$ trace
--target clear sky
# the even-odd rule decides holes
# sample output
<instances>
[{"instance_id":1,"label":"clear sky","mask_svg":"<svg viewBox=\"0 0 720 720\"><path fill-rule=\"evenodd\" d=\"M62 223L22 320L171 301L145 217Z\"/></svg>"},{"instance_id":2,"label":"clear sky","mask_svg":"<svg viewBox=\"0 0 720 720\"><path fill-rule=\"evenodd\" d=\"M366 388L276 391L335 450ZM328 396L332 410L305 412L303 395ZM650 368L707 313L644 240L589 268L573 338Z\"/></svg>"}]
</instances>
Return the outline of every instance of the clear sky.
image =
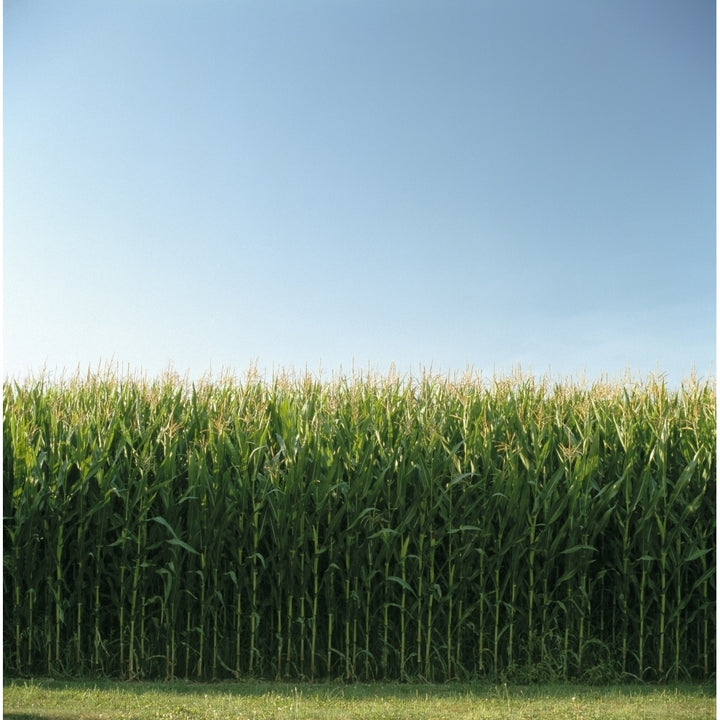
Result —
<instances>
[{"instance_id":1,"label":"clear sky","mask_svg":"<svg viewBox=\"0 0 720 720\"><path fill-rule=\"evenodd\" d=\"M108 362L152 376L170 367L193 378L226 370L242 376L253 363L267 375L280 369L329 373L356 370L456 373L470 367L488 377L517 370L555 377L661 373L675 383L694 369L701 376L715 376L716 24L714 0L215 0L5 0L4 5L4 122L3 359L5 376L93 367Z\"/></svg>"}]
</instances>

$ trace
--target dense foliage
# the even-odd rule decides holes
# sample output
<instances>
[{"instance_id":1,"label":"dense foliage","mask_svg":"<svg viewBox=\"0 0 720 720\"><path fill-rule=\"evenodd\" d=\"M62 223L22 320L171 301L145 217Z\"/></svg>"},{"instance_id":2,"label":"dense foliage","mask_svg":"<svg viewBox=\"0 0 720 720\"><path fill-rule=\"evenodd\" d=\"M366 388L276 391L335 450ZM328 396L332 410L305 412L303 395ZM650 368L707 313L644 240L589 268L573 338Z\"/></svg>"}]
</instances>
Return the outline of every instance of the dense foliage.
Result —
<instances>
[{"instance_id":1,"label":"dense foliage","mask_svg":"<svg viewBox=\"0 0 720 720\"><path fill-rule=\"evenodd\" d=\"M311 377L248 378L191 384L172 376L151 380L100 375L52 383L43 378L4 384L4 661L7 674L98 674L131 678L263 677L439 680L485 676L530 680L707 677L715 671L715 487L716 405L714 384L691 380L672 390L662 380L588 385L527 379L356 377L323 382Z\"/></svg>"}]
</instances>

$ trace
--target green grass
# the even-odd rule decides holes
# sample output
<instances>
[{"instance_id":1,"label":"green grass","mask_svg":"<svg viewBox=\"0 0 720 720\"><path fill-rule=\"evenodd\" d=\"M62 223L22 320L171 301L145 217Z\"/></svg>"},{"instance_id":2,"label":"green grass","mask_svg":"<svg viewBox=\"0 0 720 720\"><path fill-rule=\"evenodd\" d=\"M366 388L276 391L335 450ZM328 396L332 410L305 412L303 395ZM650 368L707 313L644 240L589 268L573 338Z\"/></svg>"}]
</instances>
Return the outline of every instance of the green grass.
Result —
<instances>
[{"instance_id":1,"label":"green grass","mask_svg":"<svg viewBox=\"0 0 720 720\"><path fill-rule=\"evenodd\" d=\"M143 720L153 718L168 720L206 720L233 719L264 720L286 718L302 720L440 719L586 720L699 719L716 717L715 684L652 686L645 685L597 687L569 684L534 686L510 686L502 684L363 684L359 685L325 684L240 683L198 684L177 682L165 683L134 683L37 680L9 680L4 683L3 713L5 718L24 720L35 718L58 720Z\"/></svg>"}]
</instances>

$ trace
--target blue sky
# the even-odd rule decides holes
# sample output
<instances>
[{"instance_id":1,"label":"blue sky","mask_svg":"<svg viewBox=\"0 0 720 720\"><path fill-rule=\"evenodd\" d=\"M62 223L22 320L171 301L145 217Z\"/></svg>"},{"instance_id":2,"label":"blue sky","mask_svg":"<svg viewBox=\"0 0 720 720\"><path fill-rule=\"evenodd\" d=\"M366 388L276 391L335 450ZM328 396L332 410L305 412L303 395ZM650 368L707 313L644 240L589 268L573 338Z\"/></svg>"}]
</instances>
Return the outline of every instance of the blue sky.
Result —
<instances>
[{"instance_id":1,"label":"blue sky","mask_svg":"<svg viewBox=\"0 0 720 720\"><path fill-rule=\"evenodd\" d=\"M5 376L84 369L108 362L153 376L171 367L194 378L224 369L242 376L253 363L263 372L361 370L456 373L471 367L486 376L521 370L554 377L662 373L674 383L694 369L701 376L715 375L715 142L715 3L710 0L412 0L139 1L7 0L4 4L4 118L3 364Z\"/></svg>"}]
</instances>

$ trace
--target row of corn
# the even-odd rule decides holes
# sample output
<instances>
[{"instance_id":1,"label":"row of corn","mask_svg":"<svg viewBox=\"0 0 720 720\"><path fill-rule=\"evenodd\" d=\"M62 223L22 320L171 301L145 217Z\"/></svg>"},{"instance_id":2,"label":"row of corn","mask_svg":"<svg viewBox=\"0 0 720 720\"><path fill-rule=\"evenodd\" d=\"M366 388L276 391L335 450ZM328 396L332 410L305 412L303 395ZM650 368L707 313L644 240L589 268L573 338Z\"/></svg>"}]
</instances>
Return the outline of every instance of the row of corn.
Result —
<instances>
[{"instance_id":1,"label":"row of corn","mask_svg":"<svg viewBox=\"0 0 720 720\"><path fill-rule=\"evenodd\" d=\"M427 680L486 677L537 681L572 677L597 682L634 678L658 680L711 676L715 669L715 492L716 404L714 383L691 379L672 390L661 379L587 384L523 378L357 376L324 381L308 376L226 378L193 384L171 375L151 380L102 373L53 382L41 377L4 384L4 660L6 673L202 679L241 677Z\"/></svg>"}]
</instances>

